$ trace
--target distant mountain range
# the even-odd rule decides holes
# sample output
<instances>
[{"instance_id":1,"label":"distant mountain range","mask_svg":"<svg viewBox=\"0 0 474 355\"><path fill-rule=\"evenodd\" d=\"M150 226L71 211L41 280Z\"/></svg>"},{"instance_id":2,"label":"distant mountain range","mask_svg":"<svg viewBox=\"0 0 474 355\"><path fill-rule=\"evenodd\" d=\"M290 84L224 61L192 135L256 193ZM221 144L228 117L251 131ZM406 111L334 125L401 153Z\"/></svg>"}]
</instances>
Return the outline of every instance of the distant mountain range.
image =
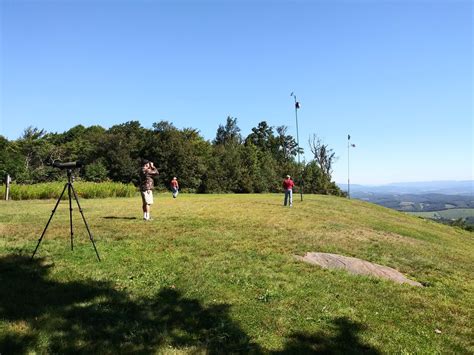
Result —
<instances>
[{"instance_id":1,"label":"distant mountain range","mask_svg":"<svg viewBox=\"0 0 474 355\"><path fill-rule=\"evenodd\" d=\"M445 211L450 210L449 219L454 220L458 218L462 218L467 222L471 224L474 219L474 181L469 180L467 181L440 181L424 182L402 183L395 183L377 186L373 185L351 185L351 198L357 199L380 205L389 208L405 212L416 213L424 213ZM342 190L347 190L347 185L339 184Z\"/></svg>"},{"instance_id":2,"label":"distant mountain range","mask_svg":"<svg viewBox=\"0 0 474 355\"><path fill-rule=\"evenodd\" d=\"M383 185L365 185L351 184L350 187L352 197L357 198L356 196L361 193L366 194L387 194L391 195L396 194L436 194L455 195L474 196L474 180L467 180L463 181L436 181L418 182L394 183ZM341 189L347 191L347 184L342 183L338 184Z\"/></svg>"}]
</instances>

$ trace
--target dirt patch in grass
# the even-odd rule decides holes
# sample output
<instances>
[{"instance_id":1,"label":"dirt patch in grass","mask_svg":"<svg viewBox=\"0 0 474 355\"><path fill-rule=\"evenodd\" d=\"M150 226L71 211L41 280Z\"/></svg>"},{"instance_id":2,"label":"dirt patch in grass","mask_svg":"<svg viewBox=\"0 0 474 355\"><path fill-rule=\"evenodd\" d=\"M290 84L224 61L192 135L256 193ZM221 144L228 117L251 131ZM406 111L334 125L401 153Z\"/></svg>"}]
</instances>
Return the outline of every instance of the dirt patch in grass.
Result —
<instances>
[{"instance_id":1,"label":"dirt patch in grass","mask_svg":"<svg viewBox=\"0 0 474 355\"><path fill-rule=\"evenodd\" d=\"M369 229L359 228L360 229L344 230L341 234L341 231L324 231L325 239L333 241L340 241L344 243L349 241L352 242L354 241L359 242L366 242L381 241L390 244L394 244L398 247L402 244L406 246L419 246L423 241L393 233L391 232L377 231Z\"/></svg>"}]
</instances>

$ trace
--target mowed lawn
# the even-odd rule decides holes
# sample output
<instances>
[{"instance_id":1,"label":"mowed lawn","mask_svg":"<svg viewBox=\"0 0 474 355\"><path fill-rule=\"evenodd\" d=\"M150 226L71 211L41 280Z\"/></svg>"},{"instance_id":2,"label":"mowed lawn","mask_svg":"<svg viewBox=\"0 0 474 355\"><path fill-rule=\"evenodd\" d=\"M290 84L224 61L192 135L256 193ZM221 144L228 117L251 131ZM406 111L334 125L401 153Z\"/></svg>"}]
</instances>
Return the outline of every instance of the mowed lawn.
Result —
<instances>
[{"instance_id":1,"label":"mowed lawn","mask_svg":"<svg viewBox=\"0 0 474 355\"><path fill-rule=\"evenodd\" d=\"M282 207L283 195L181 195L175 200L168 194L158 194L152 209L153 221L142 221L141 197L109 199L80 200L102 261L98 261L76 205L74 209L74 251L70 245L68 201L61 202L34 260L30 257L55 204L55 200L0 201L0 354L43 353L287 353L322 352L345 353L473 353L474 295L474 234L359 201L326 196L305 195L303 203L296 194L293 209ZM310 251L328 252L357 257L394 268L426 286L421 288L323 269L295 260L294 255L302 255Z\"/></svg>"}]
</instances>

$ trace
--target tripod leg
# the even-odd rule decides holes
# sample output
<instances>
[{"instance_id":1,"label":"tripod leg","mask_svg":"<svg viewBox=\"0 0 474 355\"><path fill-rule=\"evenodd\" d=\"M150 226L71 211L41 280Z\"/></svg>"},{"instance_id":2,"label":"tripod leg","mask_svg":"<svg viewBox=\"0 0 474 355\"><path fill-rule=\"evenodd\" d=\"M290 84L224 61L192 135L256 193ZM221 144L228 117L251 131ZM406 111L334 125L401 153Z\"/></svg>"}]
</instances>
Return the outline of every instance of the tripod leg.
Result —
<instances>
[{"instance_id":1,"label":"tripod leg","mask_svg":"<svg viewBox=\"0 0 474 355\"><path fill-rule=\"evenodd\" d=\"M70 182L68 182L68 192L69 206L70 232L71 250L73 250L73 225L72 214L73 208L72 210L71 192L71 186L72 186Z\"/></svg>"},{"instance_id":2,"label":"tripod leg","mask_svg":"<svg viewBox=\"0 0 474 355\"><path fill-rule=\"evenodd\" d=\"M301 178L300 185L300 191L301 201L303 201L303 193L304 183L303 178Z\"/></svg>"},{"instance_id":3,"label":"tripod leg","mask_svg":"<svg viewBox=\"0 0 474 355\"><path fill-rule=\"evenodd\" d=\"M60 202L68 184L69 183L66 183L61 194L60 195L53 210L52 209L52 213L39 239L35 249L32 255L31 260L33 259L40 244L43 238L51 220L52 220L54 214Z\"/></svg>"},{"instance_id":4,"label":"tripod leg","mask_svg":"<svg viewBox=\"0 0 474 355\"><path fill-rule=\"evenodd\" d=\"M88 225L86 220L79 202L78 197L74 188L72 184L70 186L73 193L80 212L83 220L85 224L87 231L89 235L90 241L91 241L95 251L97 257L99 262L101 261L100 257L95 244L93 237L91 233Z\"/></svg>"}]
</instances>

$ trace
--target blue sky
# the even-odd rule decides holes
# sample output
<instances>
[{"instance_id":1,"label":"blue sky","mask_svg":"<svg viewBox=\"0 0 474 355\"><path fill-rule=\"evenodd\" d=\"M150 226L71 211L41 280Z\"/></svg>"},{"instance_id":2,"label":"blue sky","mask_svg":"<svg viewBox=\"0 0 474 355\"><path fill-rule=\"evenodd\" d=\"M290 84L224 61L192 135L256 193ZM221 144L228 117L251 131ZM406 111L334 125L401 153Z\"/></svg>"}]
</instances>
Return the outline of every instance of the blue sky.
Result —
<instances>
[{"instance_id":1,"label":"blue sky","mask_svg":"<svg viewBox=\"0 0 474 355\"><path fill-rule=\"evenodd\" d=\"M273 126L288 125L290 134L296 135L292 90L296 93L302 107L298 112L300 145L305 148L307 161L312 157L307 142L310 135L316 134L334 149L339 158L334 167L333 178L339 182L347 182L347 133L356 145L350 152L351 183L376 184L395 182L443 180L465 180L473 178L473 6L471 1L355 1L142 1L86 0L80 1L0 0L1 31L0 134L10 139L17 139L28 125L32 125L50 132L62 132L78 124L109 126L136 119L149 129L154 121L167 120L180 127L198 128L206 139L213 139L219 124L224 124L227 116L236 117L244 136L263 119Z\"/></svg>"}]
</instances>

